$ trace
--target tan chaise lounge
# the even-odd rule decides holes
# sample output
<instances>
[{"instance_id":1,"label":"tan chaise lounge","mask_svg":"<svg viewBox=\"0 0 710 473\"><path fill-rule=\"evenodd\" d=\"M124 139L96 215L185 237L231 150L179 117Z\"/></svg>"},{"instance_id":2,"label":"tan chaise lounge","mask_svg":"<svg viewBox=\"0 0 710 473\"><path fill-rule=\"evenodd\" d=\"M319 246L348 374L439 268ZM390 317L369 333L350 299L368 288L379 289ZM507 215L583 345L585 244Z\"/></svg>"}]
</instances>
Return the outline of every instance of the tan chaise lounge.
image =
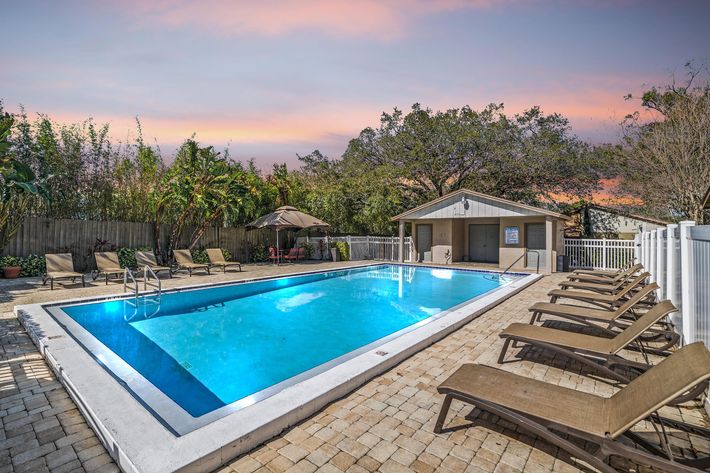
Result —
<instances>
[{"instance_id":1,"label":"tan chaise lounge","mask_svg":"<svg viewBox=\"0 0 710 473\"><path fill-rule=\"evenodd\" d=\"M547 302L537 302L528 309L532 312L530 324L541 321L543 314L571 320L575 322L599 328L601 323L605 329L625 329L633 321L649 309L648 300L658 288L656 282L643 287L616 309L598 309L590 307ZM650 329L639 339L643 341L662 341L666 344L656 349L664 350L674 346L679 340L680 336L673 328L672 322L666 319L658 322L658 328Z\"/></svg>"},{"instance_id":2,"label":"tan chaise lounge","mask_svg":"<svg viewBox=\"0 0 710 473\"><path fill-rule=\"evenodd\" d=\"M602 337L552 328L521 323L512 323L498 335L505 340L503 347L499 356L498 363L503 363L507 351L511 343L522 343L542 348L578 361L608 376L612 379L625 383L629 382L629 378L612 370L613 366L628 366L643 371L650 365L625 359L618 354L623 350L629 349L634 345L641 349L639 338L664 317L678 309L668 300L660 302L643 315L633 322L624 330L620 332L606 331L612 338ZM661 355L668 355L665 351L644 347L645 352ZM600 364L599 359L605 360Z\"/></svg>"},{"instance_id":3,"label":"tan chaise lounge","mask_svg":"<svg viewBox=\"0 0 710 473\"><path fill-rule=\"evenodd\" d=\"M586 290L603 293L612 293L620 290L635 279L635 275L629 275L625 277L617 280L608 280L601 282L594 282L587 280L566 280L558 284L564 289L577 289Z\"/></svg>"},{"instance_id":4,"label":"tan chaise lounge","mask_svg":"<svg viewBox=\"0 0 710 473\"><path fill-rule=\"evenodd\" d=\"M231 266L237 266L240 272L242 271L241 264L240 262L232 261L226 261L223 253L221 249L217 248L209 249L206 250L210 263L210 267L221 267L225 273L227 268Z\"/></svg>"},{"instance_id":5,"label":"tan chaise lounge","mask_svg":"<svg viewBox=\"0 0 710 473\"><path fill-rule=\"evenodd\" d=\"M127 269L121 268L117 252L97 252L94 253L97 269L96 271L92 271L92 279L96 280L102 273L105 277L105 284L108 285L109 276L116 276L123 277L126 270Z\"/></svg>"},{"instance_id":6,"label":"tan chaise lounge","mask_svg":"<svg viewBox=\"0 0 710 473\"><path fill-rule=\"evenodd\" d=\"M495 368L474 364L465 364L437 388L445 397L434 431L441 433L452 400L456 399L498 416L532 434L542 438L604 473L618 473L606 463L610 456L615 455L671 473L699 473L695 466L707 465L707 458L686 460L673 457L663 449L655 446L648 437L643 438L629 429L644 419L678 429L707 436L710 430L661 417L656 413L661 407L674 403L678 396L706 383L710 375L710 353L700 341L682 348L607 398L528 378ZM647 432L658 436L661 444L669 442L665 430L660 428ZM592 452L580 447L577 440L587 441L597 446L597 450ZM630 438L637 446L620 441L622 436Z\"/></svg>"},{"instance_id":7,"label":"tan chaise lounge","mask_svg":"<svg viewBox=\"0 0 710 473\"><path fill-rule=\"evenodd\" d=\"M46 254L45 257L46 271L42 279L43 286L48 281L50 281L50 289L53 290L53 284L55 279L71 279L73 283L77 278L81 278L82 286L85 287L85 275L74 271L73 261L71 253L62 253L60 254Z\"/></svg>"},{"instance_id":8,"label":"tan chaise lounge","mask_svg":"<svg viewBox=\"0 0 710 473\"><path fill-rule=\"evenodd\" d=\"M622 304L638 290L642 288L647 278L650 277L650 273L645 272L637 276L621 289L610 294L601 294L593 291L573 290L558 289L550 291L548 294L551 298L550 302L556 302L560 299L569 299L576 300L596 305L605 308L615 308Z\"/></svg>"},{"instance_id":9,"label":"tan chaise lounge","mask_svg":"<svg viewBox=\"0 0 710 473\"><path fill-rule=\"evenodd\" d=\"M210 274L210 268L208 264L195 263L192 258L190 250L182 249L184 250L175 250L173 251L175 258L177 267L176 271L183 270L187 270L190 277L191 277L193 270L203 270Z\"/></svg>"},{"instance_id":10,"label":"tan chaise lounge","mask_svg":"<svg viewBox=\"0 0 710 473\"><path fill-rule=\"evenodd\" d=\"M142 270L147 265L153 272L157 274L161 271L167 271L171 279L172 277L172 269L167 266L162 266L158 265L156 257L152 251L136 251L135 255L137 266L136 270L138 271Z\"/></svg>"},{"instance_id":11,"label":"tan chaise lounge","mask_svg":"<svg viewBox=\"0 0 710 473\"><path fill-rule=\"evenodd\" d=\"M627 279L634 276L638 272L643 270L643 265L639 264L635 264L625 269L616 271L590 271L578 270L567 276L569 280L574 280L598 283L605 283L616 282Z\"/></svg>"},{"instance_id":12,"label":"tan chaise lounge","mask_svg":"<svg viewBox=\"0 0 710 473\"><path fill-rule=\"evenodd\" d=\"M537 321L541 321L543 314L569 319L582 323L586 323L590 320L593 321L606 323L611 326L614 321L626 315L639 309L648 310L647 304L638 304L651 296L660 287L655 283L644 286L621 305L612 310L551 302L538 302L529 307L529 311L533 313L529 324L533 324ZM638 318L634 316L630 318Z\"/></svg>"}]
</instances>

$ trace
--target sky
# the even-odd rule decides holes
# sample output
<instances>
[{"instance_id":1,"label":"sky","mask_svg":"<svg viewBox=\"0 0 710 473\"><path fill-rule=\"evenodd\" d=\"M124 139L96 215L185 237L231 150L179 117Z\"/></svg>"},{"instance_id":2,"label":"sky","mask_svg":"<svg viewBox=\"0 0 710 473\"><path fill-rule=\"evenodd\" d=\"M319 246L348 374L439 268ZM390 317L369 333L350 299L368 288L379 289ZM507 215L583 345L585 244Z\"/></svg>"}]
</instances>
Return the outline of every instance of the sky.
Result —
<instances>
[{"instance_id":1,"label":"sky","mask_svg":"<svg viewBox=\"0 0 710 473\"><path fill-rule=\"evenodd\" d=\"M614 142L620 135L619 123L625 115L640 108L638 100L624 100L625 94L642 92L647 86L683 79L683 65L689 60L710 64L710 1L592 0L579 1L433 0L315 0L311 1L171 0L36 1L4 0L0 3L0 25L4 43L0 71L0 98L12 113L22 104L31 116L41 112L60 122L75 122L91 117L98 122L109 122L115 140L125 140L135 136L134 117L140 117L145 138L158 144L167 157L193 132L202 144L229 149L232 157L242 160L253 158L265 170L277 161L297 165L297 157L318 149L331 157L340 157L350 140L367 126L377 126L381 113L396 107L407 111L414 102L438 111L468 105L479 110L489 103L503 103L511 115L538 104L545 113L559 112L570 120L573 133L590 142Z\"/></svg>"}]
</instances>

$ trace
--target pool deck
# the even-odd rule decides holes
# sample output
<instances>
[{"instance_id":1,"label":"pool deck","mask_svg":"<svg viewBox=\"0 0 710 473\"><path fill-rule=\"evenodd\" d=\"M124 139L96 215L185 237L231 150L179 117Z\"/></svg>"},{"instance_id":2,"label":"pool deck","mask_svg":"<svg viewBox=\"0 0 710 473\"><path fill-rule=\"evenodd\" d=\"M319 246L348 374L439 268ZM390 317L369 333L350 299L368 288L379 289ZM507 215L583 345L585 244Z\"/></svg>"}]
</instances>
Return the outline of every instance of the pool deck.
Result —
<instances>
[{"instance_id":1,"label":"pool deck","mask_svg":"<svg viewBox=\"0 0 710 473\"><path fill-rule=\"evenodd\" d=\"M448 423L456 428L442 435L433 435L433 425L442 400L434 388L464 362L475 362L495 365L502 344L497 334L509 323L528 320L528 308L533 302L546 299L546 293L565 277L561 273L544 278L443 339L418 353L260 447L237 459L220 470L226 472L289 472L443 471L461 472L526 471L590 471L547 443L511 429L513 425L454 401ZM12 312L12 306L121 292L120 284L96 281L82 289L80 284L51 291L35 279L0 280L0 461L0 472L53 471L118 471L116 467L65 391L49 369ZM615 390L610 385L579 374L580 367L530 349L522 361L502 365L503 369L550 382L606 396ZM163 279L164 287L169 287L274 275L344 266L349 263L320 263L277 267L247 265L244 272ZM707 419L701 406L688 404L682 408L666 409L665 414L707 426ZM673 434L683 452L710 452L710 442ZM619 471L628 471L628 465L618 462Z\"/></svg>"}]
</instances>

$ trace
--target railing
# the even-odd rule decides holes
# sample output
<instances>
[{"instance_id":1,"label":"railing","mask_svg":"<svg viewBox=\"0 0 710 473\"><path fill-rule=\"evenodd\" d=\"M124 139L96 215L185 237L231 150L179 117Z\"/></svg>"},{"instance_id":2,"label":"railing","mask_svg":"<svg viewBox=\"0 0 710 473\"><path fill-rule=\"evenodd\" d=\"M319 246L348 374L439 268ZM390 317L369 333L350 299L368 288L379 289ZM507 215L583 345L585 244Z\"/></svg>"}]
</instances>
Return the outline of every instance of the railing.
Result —
<instances>
[{"instance_id":1,"label":"railing","mask_svg":"<svg viewBox=\"0 0 710 473\"><path fill-rule=\"evenodd\" d=\"M146 265L145 264L143 274L144 272L144 292L149 286L157 290L158 296L162 295L162 285L160 280L150 266ZM154 283L148 280L150 275L155 281Z\"/></svg>"},{"instance_id":2,"label":"railing","mask_svg":"<svg viewBox=\"0 0 710 473\"><path fill-rule=\"evenodd\" d=\"M659 298L670 299L680 311L673 318L676 328L681 335L685 344L701 340L710 347L710 225L696 227L693 221L684 221L657 230L641 233L637 238L639 260L651 274L651 279L660 286Z\"/></svg>"},{"instance_id":3,"label":"railing","mask_svg":"<svg viewBox=\"0 0 710 473\"><path fill-rule=\"evenodd\" d=\"M137 300L139 292L138 284L132 273L128 268L124 268L124 289L123 287L124 292L128 292L128 284L130 280L133 285L133 289L134 295Z\"/></svg>"},{"instance_id":4,"label":"railing","mask_svg":"<svg viewBox=\"0 0 710 473\"><path fill-rule=\"evenodd\" d=\"M569 258L570 267L575 268L598 269L620 269L628 266L634 260L636 244L633 240L589 239L564 239L565 253Z\"/></svg>"},{"instance_id":5,"label":"railing","mask_svg":"<svg viewBox=\"0 0 710 473\"><path fill-rule=\"evenodd\" d=\"M308 239L300 236L297 240L297 244L310 243L315 248L313 259L329 259L330 255L321 255L320 251L321 243L325 246L326 240L329 242L340 241L348 243L349 247L351 260L368 260L399 261L399 237L365 236L342 236L338 237L312 237ZM405 237L404 242L404 261L411 261L412 237Z\"/></svg>"}]
</instances>

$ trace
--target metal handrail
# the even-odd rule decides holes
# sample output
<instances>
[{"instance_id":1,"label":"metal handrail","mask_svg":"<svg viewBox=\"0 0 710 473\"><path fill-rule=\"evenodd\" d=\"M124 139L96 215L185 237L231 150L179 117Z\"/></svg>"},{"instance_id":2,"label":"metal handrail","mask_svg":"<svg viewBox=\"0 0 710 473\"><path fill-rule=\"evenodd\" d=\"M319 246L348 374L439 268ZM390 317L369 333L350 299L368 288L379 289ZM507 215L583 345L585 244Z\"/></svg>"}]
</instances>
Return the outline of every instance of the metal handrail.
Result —
<instances>
[{"instance_id":1,"label":"metal handrail","mask_svg":"<svg viewBox=\"0 0 710 473\"><path fill-rule=\"evenodd\" d=\"M137 300L138 298L139 291L138 284L132 273L128 268L124 268L124 292L127 292L128 280L130 279L132 282L134 286L134 295Z\"/></svg>"},{"instance_id":2,"label":"metal handrail","mask_svg":"<svg viewBox=\"0 0 710 473\"><path fill-rule=\"evenodd\" d=\"M526 253L524 253L519 257L504 270L500 275L501 277L505 275L516 263L526 256Z\"/></svg>"},{"instance_id":3,"label":"metal handrail","mask_svg":"<svg viewBox=\"0 0 710 473\"><path fill-rule=\"evenodd\" d=\"M506 268L500 275L500 277L504 276L517 262L526 257L528 252L532 252L537 255L536 264L536 273L540 274L539 273L540 261L540 251L536 250L528 249L526 247L526 251L521 255Z\"/></svg>"},{"instance_id":4,"label":"metal handrail","mask_svg":"<svg viewBox=\"0 0 710 473\"><path fill-rule=\"evenodd\" d=\"M150 266L146 265L144 267L144 291L147 290L148 285L149 285L157 290L159 297L162 292L162 287L161 280L157 276ZM149 273L155 279L156 283L150 282L149 284L148 278Z\"/></svg>"},{"instance_id":5,"label":"metal handrail","mask_svg":"<svg viewBox=\"0 0 710 473\"><path fill-rule=\"evenodd\" d=\"M536 254L537 255L536 268L536 273L540 274L539 273L540 261L540 251L538 250L526 249L526 253L523 254L526 255L528 251L529 252L532 252Z\"/></svg>"}]
</instances>

